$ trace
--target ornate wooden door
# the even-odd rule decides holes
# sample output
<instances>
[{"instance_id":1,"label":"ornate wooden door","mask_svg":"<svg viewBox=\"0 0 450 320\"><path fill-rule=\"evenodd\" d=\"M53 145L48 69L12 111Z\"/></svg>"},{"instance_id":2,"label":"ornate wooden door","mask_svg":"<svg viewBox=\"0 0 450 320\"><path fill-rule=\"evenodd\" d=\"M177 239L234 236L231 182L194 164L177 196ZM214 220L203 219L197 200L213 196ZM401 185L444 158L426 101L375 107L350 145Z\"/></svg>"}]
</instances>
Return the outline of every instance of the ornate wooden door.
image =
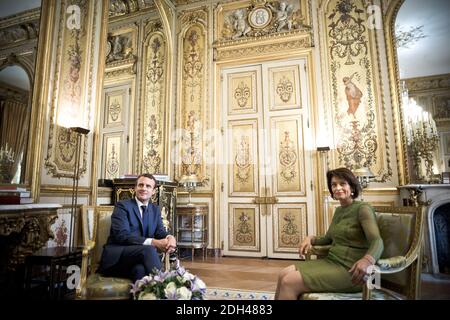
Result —
<instances>
[{"instance_id":1,"label":"ornate wooden door","mask_svg":"<svg viewBox=\"0 0 450 320\"><path fill-rule=\"evenodd\" d=\"M223 190L221 200L221 214L223 218L224 248L224 255L288 258L298 258L298 246L303 237L307 235L308 225L313 229L313 196L310 187L312 177L311 142L309 123L309 108L307 84L304 60L274 62L222 70L222 112L224 163L222 172Z\"/></svg>"}]
</instances>

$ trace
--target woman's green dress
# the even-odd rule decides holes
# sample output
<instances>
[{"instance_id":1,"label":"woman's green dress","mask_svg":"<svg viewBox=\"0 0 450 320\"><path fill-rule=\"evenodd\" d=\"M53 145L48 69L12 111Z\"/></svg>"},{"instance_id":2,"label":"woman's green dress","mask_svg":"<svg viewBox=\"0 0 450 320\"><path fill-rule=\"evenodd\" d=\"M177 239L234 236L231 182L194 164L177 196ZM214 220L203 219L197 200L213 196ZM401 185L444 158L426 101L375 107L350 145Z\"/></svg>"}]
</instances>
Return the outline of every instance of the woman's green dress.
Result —
<instances>
[{"instance_id":1,"label":"woman's green dress","mask_svg":"<svg viewBox=\"0 0 450 320\"><path fill-rule=\"evenodd\" d=\"M314 238L312 245L327 245L331 244L331 248L326 258L322 259L298 262L296 267L300 272L304 280L305 286L313 292L354 292L361 291L361 285L353 285L351 281L352 274L348 272L352 265L366 254L370 255L376 260L380 259L383 249L383 242L380 236L373 208L367 203L358 201L354 201L351 205L337 208L333 217L332 222L325 236Z\"/></svg>"}]
</instances>

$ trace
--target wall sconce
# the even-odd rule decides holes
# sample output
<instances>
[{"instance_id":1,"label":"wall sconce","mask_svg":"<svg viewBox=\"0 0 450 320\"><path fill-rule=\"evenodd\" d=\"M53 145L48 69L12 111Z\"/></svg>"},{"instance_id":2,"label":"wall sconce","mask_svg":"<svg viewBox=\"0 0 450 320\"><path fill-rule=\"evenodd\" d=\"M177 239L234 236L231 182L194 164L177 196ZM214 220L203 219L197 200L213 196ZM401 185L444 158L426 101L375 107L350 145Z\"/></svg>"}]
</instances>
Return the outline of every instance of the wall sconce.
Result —
<instances>
[{"instance_id":1,"label":"wall sconce","mask_svg":"<svg viewBox=\"0 0 450 320\"><path fill-rule=\"evenodd\" d=\"M179 185L183 187L189 194L189 201L187 205L189 206L193 206L194 205L191 200L191 193L195 190L198 185L199 187L201 183L200 181L195 173L190 174L182 176L179 182Z\"/></svg>"},{"instance_id":2,"label":"wall sconce","mask_svg":"<svg viewBox=\"0 0 450 320\"><path fill-rule=\"evenodd\" d=\"M353 172L357 178L360 184L362 189L363 189L367 188L370 182L375 176L368 167L363 167L353 170Z\"/></svg>"},{"instance_id":3,"label":"wall sconce","mask_svg":"<svg viewBox=\"0 0 450 320\"><path fill-rule=\"evenodd\" d=\"M81 145L82 135L87 135L90 131L89 129L78 127L72 127L68 128L69 132L76 133L77 137L75 153L75 161L73 179L72 197L71 214L71 235L69 243L69 246L72 247L74 246L74 236L75 228L74 223L75 219L77 202L78 190L78 186L80 171Z\"/></svg>"}]
</instances>

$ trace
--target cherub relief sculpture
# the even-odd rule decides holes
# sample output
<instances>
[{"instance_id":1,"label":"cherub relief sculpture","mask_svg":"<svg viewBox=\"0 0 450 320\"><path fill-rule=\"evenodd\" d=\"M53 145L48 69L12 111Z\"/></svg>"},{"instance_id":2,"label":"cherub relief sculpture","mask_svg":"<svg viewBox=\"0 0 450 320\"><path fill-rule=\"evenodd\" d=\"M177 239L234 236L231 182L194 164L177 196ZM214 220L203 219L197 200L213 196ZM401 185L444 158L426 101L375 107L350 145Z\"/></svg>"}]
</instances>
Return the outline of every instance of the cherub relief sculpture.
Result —
<instances>
[{"instance_id":1,"label":"cherub relief sculpture","mask_svg":"<svg viewBox=\"0 0 450 320\"><path fill-rule=\"evenodd\" d=\"M124 36L116 35L118 36L111 37L108 42L109 49L107 53L107 62L111 62L130 58L132 55L132 47L131 38Z\"/></svg>"},{"instance_id":2,"label":"cherub relief sculpture","mask_svg":"<svg viewBox=\"0 0 450 320\"><path fill-rule=\"evenodd\" d=\"M288 3L283 1L279 3L279 8L275 8L270 4L266 5L273 11L273 15L275 20L277 24L277 30L278 32L284 29L285 27L289 31L291 30L292 26L292 22L293 10L294 8L292 4L288 4Z\"/></svg>"},{"instance_id":3,"label":"cherub relief sculpture","mask_svg":"<svg viewBox=\"0 0 450 320\"><path fill-rule=\"evenodd\" d=\"M362 96L363 96L362 92L352 81L353 76L357 73L355 72L349 77L344 77L343 80L345 87L345 93L347 98L349 109L348 107L347 113L348 115L352 114L356 119L355 114L360 104Z\"/></svg>"},{"instance_id":4,"label":"cherub relief sculpture","mask_svg":"<svg viewBox=\"0 0 450 320\"><path fill-rule=\"evenodd\" d=\"M232 39L236 39L243 36L246 36L249 31L251 31L251 27L248 24L246 17L245 10L240 9L233 12L232 16L234 20L233 23L233 32Z\"/></svg>"}]
</instances>

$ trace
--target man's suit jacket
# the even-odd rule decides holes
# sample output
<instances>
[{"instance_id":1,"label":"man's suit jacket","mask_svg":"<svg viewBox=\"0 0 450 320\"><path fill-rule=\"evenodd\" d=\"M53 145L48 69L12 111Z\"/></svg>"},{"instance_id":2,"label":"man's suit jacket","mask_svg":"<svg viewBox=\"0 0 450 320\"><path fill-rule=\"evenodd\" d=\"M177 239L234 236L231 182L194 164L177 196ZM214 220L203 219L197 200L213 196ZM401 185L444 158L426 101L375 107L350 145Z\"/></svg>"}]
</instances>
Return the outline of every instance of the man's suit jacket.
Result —
<instances>
[{"instance_id":1,"label":"man's suit jacket","mask_svg":"<svg viewBox=\"0 0 450 320\"><path fill-rule=\"evenodd\" d=\"M149 203L147 209L149 216L148 224L145 231L142 217L135 198L118 202L115 207L111 217L111 226L110 233L108 240L103 249L102 258L100 269L104 270L113 266L118 262L123 250L124 246L137 245L142 245L147 238L151 238L160 239L165 238L168 234L163 225L159 207Z\"/></svg>"}]
</instances>

